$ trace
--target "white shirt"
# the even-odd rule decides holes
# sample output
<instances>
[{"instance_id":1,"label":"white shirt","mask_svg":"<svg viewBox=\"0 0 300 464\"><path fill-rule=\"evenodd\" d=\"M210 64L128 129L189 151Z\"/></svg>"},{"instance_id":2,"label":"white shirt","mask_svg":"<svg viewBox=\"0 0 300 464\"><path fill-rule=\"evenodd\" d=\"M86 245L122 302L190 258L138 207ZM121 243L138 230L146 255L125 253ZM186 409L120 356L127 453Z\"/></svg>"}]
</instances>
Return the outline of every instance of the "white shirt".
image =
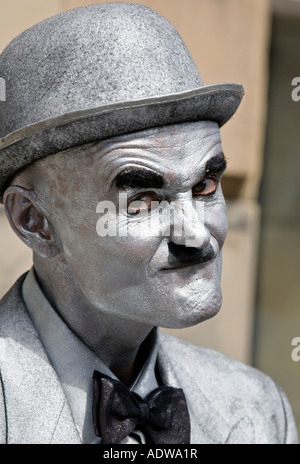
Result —
<instances>
[{"instance_id":1,"label":"white shirt","mask_svg":"<svg viewBox=\"0 0 300 464\"><path fill-rule=\"evenodd\" d=\"M22 289L24 301L29 312L50 360L60 380L70 406L71 412L81 440L83 444L98 443L102 442L95 434L93 425L92 414L93 387L92 380L94 369L115 379L117 378L95 353L72 332L52 307L42 291L36 278L33 268L25 278ZM151 346L148 356L140 372L130 388L141 397L144 398L158 386L155 371L158 347L158 333L156 327L149 335ZM140 431L135 431L140 438L138 442L134 436L126 437L121 443L129 444L146 443L143 435Z\"/></svg>"}]
</instances>

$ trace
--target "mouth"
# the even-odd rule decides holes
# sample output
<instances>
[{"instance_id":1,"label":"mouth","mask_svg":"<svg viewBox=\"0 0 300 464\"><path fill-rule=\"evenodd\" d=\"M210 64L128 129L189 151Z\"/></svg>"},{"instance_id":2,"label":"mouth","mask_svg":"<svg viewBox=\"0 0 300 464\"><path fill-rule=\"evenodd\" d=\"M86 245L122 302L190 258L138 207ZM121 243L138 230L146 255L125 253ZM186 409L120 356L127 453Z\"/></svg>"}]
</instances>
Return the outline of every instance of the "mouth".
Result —
<instances>
[{"instance_id":1,"label":"mouth","mask_svg":"<svg viewBox=\"0 0 300 464\"><path fill-rule=\"evenodd\" d=\"M197 263L183 264L179 264L175 266L169 267L165 267L161 269L162 272L181 271L179 270L190 268L188 269L192 269L197 270L202 268L205 267L206 264L213 260L213 259L215 256L209 260L205 261L207 262Z\"/></svg>"}]
</instances>

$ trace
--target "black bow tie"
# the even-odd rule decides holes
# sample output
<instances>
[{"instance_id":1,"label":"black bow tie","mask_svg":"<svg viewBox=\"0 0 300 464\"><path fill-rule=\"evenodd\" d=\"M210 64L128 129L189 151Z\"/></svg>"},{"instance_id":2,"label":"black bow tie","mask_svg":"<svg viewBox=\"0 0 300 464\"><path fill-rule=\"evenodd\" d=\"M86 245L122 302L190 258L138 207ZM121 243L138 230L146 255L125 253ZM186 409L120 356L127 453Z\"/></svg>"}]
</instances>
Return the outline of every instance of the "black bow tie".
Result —
<instances>
[{"instance_id":1,"label":"black bow tie","mask_svg":"<svg viewBox=\"0 0 300 464\"><path fill-rule=\"evenodd\" d=\"M119 381L111 378L97 371L94 371L93 382L94 387L93 410L93 417L95 432L97 436L102 437L102 444L114 444L118 443L135 429L141 430L145 435L148 442L155 444L186 444L190 443L190 426L189 415L183 390L165 386L156 389L143 400L135 393L130 391L126 386Z\"/></svg>"}]
</instances>

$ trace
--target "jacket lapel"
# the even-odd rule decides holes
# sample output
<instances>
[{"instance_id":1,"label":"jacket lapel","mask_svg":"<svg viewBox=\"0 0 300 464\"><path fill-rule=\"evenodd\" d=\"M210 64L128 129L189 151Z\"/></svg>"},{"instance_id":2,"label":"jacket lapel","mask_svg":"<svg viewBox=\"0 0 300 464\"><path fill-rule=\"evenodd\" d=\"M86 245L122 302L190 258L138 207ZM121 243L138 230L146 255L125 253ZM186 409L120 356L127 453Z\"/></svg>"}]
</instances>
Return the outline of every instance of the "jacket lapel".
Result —
<instances>
[{"instance_id":1,"label":"jacket lapel","mask_svg":"<svg viewBox=\"0 0 300 464\"><path fill-rule=\"evenodd\" d=\"M158 354L158 368L162 381L164 384L183 389L187 402L190 416L191 426L191 444L224 444L230 434L231 428L226 419L222 414L208 398L205 394L205 385L210 379L206 377L210 374L205 371L205 367L198 368L199 362L199 354L190 352L187 344L163 333L160 333L160 346Z\"/></svg>"},{"instance_id":2,"label":"jacket lapel","mask_svg":"<svg viewBox=\"0 0 300 464\"><path fill-rule=\"evenodd\" d=\"M5 399L8 443L20 444L25 443L33 444L56 443L81 443L73 420L68 403L58 378L47 356L22 300L21 287L25 276L22 276L1 302L0 315L0 330L3 334L3 349L1 359L1 372L5 395Z\"/></svg>"}]
</instances>

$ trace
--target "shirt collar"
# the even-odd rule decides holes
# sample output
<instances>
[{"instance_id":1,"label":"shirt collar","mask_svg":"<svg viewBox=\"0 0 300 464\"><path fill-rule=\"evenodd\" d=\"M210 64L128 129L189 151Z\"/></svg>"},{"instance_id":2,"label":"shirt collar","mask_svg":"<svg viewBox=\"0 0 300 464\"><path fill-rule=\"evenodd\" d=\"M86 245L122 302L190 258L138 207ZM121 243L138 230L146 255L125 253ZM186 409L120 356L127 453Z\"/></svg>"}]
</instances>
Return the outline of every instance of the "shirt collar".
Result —
<instances>
[{"instance_id":1,"label":"shirt collar","mask_svg":"<svg viewBox=\"0 0 300 464\"><path fill-rule=\"evenodd\" d=\"M97 370L115 379L117 378L111 371L69 328L52 307L42 291L35 276L34 268L30 270L24 281L22 291L25 304L29 312L50 360L61 382L71 409L72 414L79 434L83 443L94 443L98 440L94 432L92 417L92 398L93 394L92 381L93 371ZM158 333L155 327L148 337L151 347L140 372L130 388L135 393L144 398L158 386L155 371L158 347Z\"/></svg>"}]
</instances>

